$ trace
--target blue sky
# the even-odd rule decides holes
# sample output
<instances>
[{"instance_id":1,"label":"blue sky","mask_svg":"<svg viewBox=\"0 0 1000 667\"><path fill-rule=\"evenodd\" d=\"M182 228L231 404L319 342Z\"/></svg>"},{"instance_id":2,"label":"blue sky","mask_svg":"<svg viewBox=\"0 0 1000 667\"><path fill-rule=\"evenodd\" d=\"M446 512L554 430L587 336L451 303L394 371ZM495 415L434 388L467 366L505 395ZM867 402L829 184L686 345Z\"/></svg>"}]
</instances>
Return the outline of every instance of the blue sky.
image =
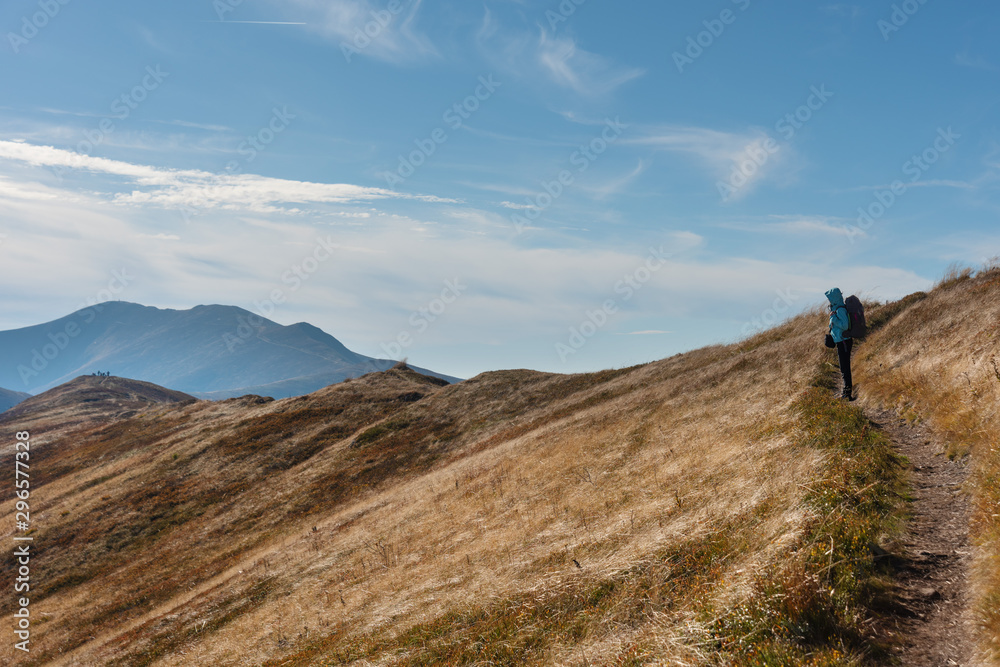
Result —
<instances>
[{"instance_id":1,"label":"blue sky","mask_svg":"<svg viewBox=\"0 0 1000 667\"><path fill-rule=\"evenodd\" d=\"M407 356L413 363L462 377L509 366L572 372L635 364L707 344L732 341L765 324L819 304L827 287L885 300L928 287L955 261L978 265L998 255L1000 52L1000 8L986 0L832 3L744 0L609 3L592 0L537 1L187 0L147 3L101 0L9 0L0 7L0 263L4 275L0 328L10 329L52 320L104 296L174 309L215 302L243 306L284 324L310 321L365 354Z\"/></svg>"}]
</instances>

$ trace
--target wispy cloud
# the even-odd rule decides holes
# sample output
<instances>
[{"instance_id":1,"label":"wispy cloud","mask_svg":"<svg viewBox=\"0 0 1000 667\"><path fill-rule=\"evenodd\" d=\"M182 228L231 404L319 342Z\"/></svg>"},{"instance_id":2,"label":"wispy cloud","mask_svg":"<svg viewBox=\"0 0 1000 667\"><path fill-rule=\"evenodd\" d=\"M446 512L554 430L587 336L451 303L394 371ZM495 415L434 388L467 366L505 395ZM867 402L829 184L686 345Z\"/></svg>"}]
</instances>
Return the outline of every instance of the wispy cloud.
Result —
<instances>
[{"instance_id":1,"label":"wispy cloud","mask_svg":"<svg viewBox=\"0 0 1000 667\"><path fill-rule=\"evenodd\" d=\"M268 21L231 20L223 20L221 21L206 21L204 22L217 23L251 24L270 25L309 25L304 22L290 22Z\"/></svg>"},{"instance_id":2,"label":"wispy cloud","mask_svg":"<svg viewBox=\"0 0 1000 667\"><path fill-rule=\"evenodd\" d=\"M107 116L107 114L88 112L83 112L71 110L58 109L47 107L41 107L36 109L37 112L54 115L67 115L86 118L103 118Z\"/></svg>"},{"instance_id":3,"label":"wispy cloud","mask_svg":"<svg viewBox=\"0 0 1000 667\"><path fill-rule=\"evenodd\" d=\"M606 182L590 190L594 195L595 199L601 200L618 194L622 192L634 181L648 169L648 163L640 159L637 166L629 172L618 178Z\"/></svg>"},{"instance_id":4,"label":"wispy cloud","mask_svg":"<svg viewBox=\"0 0 1000 667\"><path fill-rule=\"evenodd\" d=\"M381 2L377 5L364 0L273 0L272 4L300 18L307 18L309 28L335 43L339 49L346 45L354 49L361 55L396 64L410 64L417 60L438 55L437 51L428 37L417 29L416 24L423 0L415 0L401 3L403 10L393 15Z\"/></svg>"},{"instance_id":5,"label":"wispy cloud","mask_svg":"<svg viewBox=\"0 0 1000 667\"><path fill-rule=\"evenodd\" d=\"M37 185L22 183L14 183L0 175L0 198L15 199L37 201L51 201L59 199L59 194Z\"/></svg>"},{"instance_id":6,"label":"wispy cloud","mask_svg":"<svg viewBox=\"0 0 1000 667\"><path fill-rule=\"evenodd\" d=\"M622 85L645 74L645 69L617 65L608 57L582 49L574 37L567 35L552 35L543 27L525 25L519 28L507 28L487 9L476 37L480 50L495 66L516 77L534 77L548 85L553 84L587 97L594 97L609 94Z\"/></svg>"},{"instance_id":7,"label":"wispy cloud","mask_svg":"<svg viewBox=\"0 0 1000 667\"><path fill-rule=\"evenodd\" d=\"M967 189L975 189L978 185L972 182L944 179L930 179L913 182L905 183L906 189L919 188L944 188ZM876 185L857 186L838 190L844 192L862 192L891 189L892 184L878 184Z\"/></svg>"},{"instance_id":8,"label":"wispy cloud","mask_svg":"<svg viewBox=\"0 0 1000 667\"><path fill-rule=\"evenodd\" d=\"M821 8L823 12L829 15L853 19L856 19L863 15L864 11L861 6L855 4L839 3L825 5Z\"/></svg>"},{"instance_id":9,"label":"wispy cloud","mask_svg":"<svg viewBox=\"0 0 1000 667\"><path fill-rule=\"evenodd\" d=\"M691 154L714 166L728 166L744 152L748 146L761 138L759 133L743 134L719 131L708 128L689 126L674 126L668 125L649 129L644 136L623 139L622 143L648 146L669 151Z\"/></svg>"},{"instance_id":10,"label":"wispy cloud","mask_svg":"<svg viewBox=\"0 0 1000 667\"><path fill-rule=\"evenodd\" d=\"M778 152L768 151L763 147L771 137L763 130L751 129L741 133L721 131L702 127L666 125L646 129L644 133L637 127L632 137L623 138L621 143L648 147L660 150L692 156L717 179L727 181L732 171L756 155L767 154L769 159L762 165L755 163L755 169L749 173L744 172L745 182L731 198L743 197L764 181L779 174L789 174L787 165L794 161L795 151L791 146L782 143Z\"/></svg>"},{"instance_id":11,"label":"wispy cloud","mask_svg":"<svg viewBox=\"0 0 1000 667\"><path fill-rule=\"evenodd\" d=\"M80 205L65 201L0 201L4 209L4 259L11 274L35 275L28 289L12 292L5 314L6 328L41 322L29 303L42 302L52 317L66 313L108 283L108 271L126 267L136 278L127 298L166 307L188 307L199 302L231 303L250 308L284 285L282 275L308 255L319 236L336 248L336 260L324 263L275 313L275 319L286 323L307 320L329 331L361 353L378 354L378 341L393 340L413 312L440 293L442 281L457 279L470 288L448 314L447 326L434 327L411 351L417 360L428 346L474 345L484 349L509 349L524 336L524 327L511 327L510 322L531 322L533 336L556 341L586 312L614 295L617 282L643 264L649 252L644 243L628 250L603 241L579 242L564 236L552 236L550 247L530 247L511 238L504 221L457 210L450 223L439 215L425 221L404 213L390 215L376 211L366 224L318 227L315 220L282 215L215 212L201 224L186 225L173 218L173 228L163 227L168 217L135 207L109 206L105 197L91 196ZM775 286L795 285L805 304L846 274L852 282L845 290L880 284L880 297L906 294L922 284L912 273L895 269L848 266L832 257L818 263L788 256L778 263L691 251L708 242L691 231L661 234L655 243L674 256L617 316L614 329L635 336L669 336L670 332L659 328L676 317L717 317L719 312L756 313L772 299ZM503 361L475 362L495 367L525 361L516 349ZM532 356L532 365L555 368L556 356Z\"/></svg>"},{"instance_id":12,"label":"wispy cloud","mask_svg":"<svg viewBox=\"0 0 1000 667\"><path fill-rule=\"evenodd\" d=\"M964 50L954 55L953 62L959 66L990 71L997 71L998 67L987 61L982 55L972 55L969 50Z\"/></svg>"},{"instance_id":13,"label":"wispy cloud","mask_svg":"<svg viewBox=\"0 0 1000 667\"><path fill-rule=\"evenodd\" d=\"M504 195L513 196L528 196L535 194L535 190L527 187L515 186L502 183L487 183L468 181L456 181L456 184L483 191L499 193Z\"/></svg>"},{"instance_id":14,"label":"wispy cloud","mask_svg":"<svg viewBox=\"0 0 1000 667\"><path fill-rule=\"evenodd\" d=\"M151 122L188 128L199 129L215 132L231 132L233 129L227 126L212 124L206 124L180 120L171 120L167 121L163 120L152 120Z\"/></svg>"},{"instance_id":15,"label":"wispy cloud","mask_svg":"<svg viewBox=\"0 0 1000 667\"><path fill-rule=\"evenodd\" d=\"M735 222L723 222L716 225L721 228L753 233L793 235L815 235L848 236L848 230L846 225L853 221L831 217L817 216L769 216L766 220L760 221L756 220Z\"/></svg>"},{"instance_id":16,"label":"wispy cloud","mask_svg":"<svg viewBox=\"0 0 1000 667\"><path fill-rule=\"evenodd\" d=\"M551 80L557 84L570 88L581 95L603 95L613 91L625 83L644 75L644 69L623 67L612 64L607 58L580 48L572 38L563 36L550 36L543 30L539 39L537 56L540 64Z\"/></svg>"},{"instance_id":17,"label":"wispy cloud","mask_svg":"<svg viewBox=\"0 0 1000 667\"><path fill-rule=\"evenodd\" d=\"M40 146L22 142L0 141L0 158L69 173L84 172L118 177L137 186L128 192L116 192L111 198L118 204L150 204L166 208L219 208L227 210L249 210L261 212L279 212L287 204L342 204L387 199L410 199L428 202L451 202L455 201L424 195L409 195L383 189L346 184L327 184L272 178L249 174L215 174L203 171L167 169L89 156L49 146Z\"/></svg>"}]
</instances>

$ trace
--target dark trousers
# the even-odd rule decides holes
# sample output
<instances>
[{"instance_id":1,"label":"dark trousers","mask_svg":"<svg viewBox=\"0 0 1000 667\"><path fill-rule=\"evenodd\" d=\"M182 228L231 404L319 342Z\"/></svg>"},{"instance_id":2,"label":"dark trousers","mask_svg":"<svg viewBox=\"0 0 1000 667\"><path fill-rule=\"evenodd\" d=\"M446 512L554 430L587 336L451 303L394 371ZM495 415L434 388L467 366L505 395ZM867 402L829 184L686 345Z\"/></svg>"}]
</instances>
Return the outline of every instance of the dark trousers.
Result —
<instances>
[{"instance_id":1,"label":"dark trousers","mask_svg":"<svg viewBox=\"0 0 1000 667\"><path fill-rule=\"evenodd\" d=\"M837 343L837 349L840 367L843 378L844 386L845 390L849 390L852 386L851 362L850 358L854 340L849 338L841 342Z\"/></svg>"}]
</instances>

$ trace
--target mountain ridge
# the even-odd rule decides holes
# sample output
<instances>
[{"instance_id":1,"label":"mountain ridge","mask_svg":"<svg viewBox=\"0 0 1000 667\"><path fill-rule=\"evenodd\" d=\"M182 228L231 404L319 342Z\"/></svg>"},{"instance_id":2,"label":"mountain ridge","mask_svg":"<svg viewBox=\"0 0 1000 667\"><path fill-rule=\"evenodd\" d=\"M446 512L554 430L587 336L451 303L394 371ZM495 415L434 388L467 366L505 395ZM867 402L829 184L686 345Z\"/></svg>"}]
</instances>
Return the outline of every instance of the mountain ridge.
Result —
<instances>
[{"instance_id":1,"label":"mountain ridge","mask_svg":"<svg viewBox=\"0 0 1000 667\"><path fill-rule=\"evenodd\" d=\"M18 392L0 387L0 413L1 413L15 406L24 400L31 397L31 394L24 392Z\"/></svg>"},{"instance_id":2,"label":"mountain ridge","mask_svg":"<svg viewBox=\"0 0 1000 667\"><path fill-rule=\"evenodd\" d=\"M118 419L114 400L101 405L97 418L60 437L61 414L41 409L31 419L32 513L41 549L33 560L32 651L37 664L253 664L303 667L336 664L592 664L885 665L905 637L895 623L872 622L897 605L894 571L909 511L907 465L864 411L886 405L893 419L926 422L954 448L969 447L982 470L969 478L981 551L973 585L1000 581L996 434L1000 393L996 321L1000 314L1000 270L885 304L867 304L871 334L855 348L856 375L863 390L855 404L840 399L835 355L818 343L828 317L820 306L736 344L710 346L639 366L570 376L526 370L496 370L450 386L400 365L277 402L261 398L153 404ZM972 599L970 612L988 633L1000 622L994 596ZM22 419L0 420L8 460ZM17 564L0 560L0 572L13 578ZM12 613L17 602L0 597L0 613ZM0 660L14 652L0 644Z\"/></svg>"},{"instance_id":3,"label":"mountain ridge","mask_svg":"<svg viewBox=\"0 0 1000 667\"><path fill-rule=\"evenodd\" d=\"M284 326L233 305L201 305L185 310L159 308L115 300L90 306L48 323L0 332L0 386L17 386L36 393L63 384L80 375L101 371L124 377L136 378L197 396L226 398L248 393L269 392L273 399L306 394L332 383L391 367L397 361L373 358L353 352L333 336L306 321ZM426 369L418 371L454 382L458 379Z\"/></svg>"}]
</instances>

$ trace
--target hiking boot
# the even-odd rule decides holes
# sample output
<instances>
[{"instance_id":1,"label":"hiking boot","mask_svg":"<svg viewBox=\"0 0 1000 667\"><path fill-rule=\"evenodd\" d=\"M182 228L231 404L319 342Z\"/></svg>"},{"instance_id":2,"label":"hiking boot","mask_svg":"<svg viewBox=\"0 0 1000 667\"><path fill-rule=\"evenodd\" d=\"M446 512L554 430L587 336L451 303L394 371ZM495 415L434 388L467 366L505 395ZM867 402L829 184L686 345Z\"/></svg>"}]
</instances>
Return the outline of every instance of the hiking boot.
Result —
<instances>
[{"instance_id":1,"label":"hiking boot","mask_svg":"<svg viewBox=\"0 0 1000 667\"><path fill-rule=\"evenodd\" d=\"M856 399L853 395L853 387L845 387L840 397L846 399L849 401L853 401Z\"/></svg>"}]
</instances>

